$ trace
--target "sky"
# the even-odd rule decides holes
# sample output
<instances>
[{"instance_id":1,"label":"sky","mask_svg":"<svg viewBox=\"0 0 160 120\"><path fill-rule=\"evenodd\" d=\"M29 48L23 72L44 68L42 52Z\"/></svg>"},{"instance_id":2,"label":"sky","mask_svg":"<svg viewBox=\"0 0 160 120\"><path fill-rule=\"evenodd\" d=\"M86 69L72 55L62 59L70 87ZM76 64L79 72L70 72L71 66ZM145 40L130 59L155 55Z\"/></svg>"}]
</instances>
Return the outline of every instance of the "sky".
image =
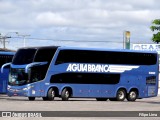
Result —
<instances>
[{"instance_id":1,"label":"sky","mask_svg":"<svg viewBox=\"0 0 160 120\"><path fill-rule=\"evenodd\" d=\"M0 0L0 32L2 36L12 37L7 40L6 47L12 49L17 49L22 47L54 45L65 46L93 47L115 48L116 49L123 48L123 35L124 31L130 31L131 35L130 37L131 45L137 43L153 43L151 40L153 33L150 29L153 19L160 19L160 7L159 0ZM26 35L25 40L22 35ZM3 47L1 43L0 42L0 47ZM18 35L14 33L18 31Z\"/></svg>"}]
</instances>

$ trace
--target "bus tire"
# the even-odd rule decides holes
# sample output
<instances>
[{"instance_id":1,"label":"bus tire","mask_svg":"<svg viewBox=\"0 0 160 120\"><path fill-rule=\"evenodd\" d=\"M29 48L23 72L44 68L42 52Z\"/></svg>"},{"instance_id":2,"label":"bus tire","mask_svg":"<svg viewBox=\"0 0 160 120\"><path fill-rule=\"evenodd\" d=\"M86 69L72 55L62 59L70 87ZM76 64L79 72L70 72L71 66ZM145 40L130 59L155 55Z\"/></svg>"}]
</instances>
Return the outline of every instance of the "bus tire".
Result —
<instances>
[{"instance_id":1,"label":"bus tire","mask_svg":"<svg viewBox=\"0 0 160 120\"><path fill-rule=\"evenodd\" d=\"M48 99L48 97L42 97L43 99L43 101L47 101Z\"/></svg>"},{"instance_id":2,"label":"bus tire","mask_svg":"<svg viewBox=\"0 0 160 120\"><path fill-rule=\"evenodd\" d=\"M108 98L96 98L97 101L107 101Z\"/></svg>"},{"instance_id":3,"label":"bus tire","mask_svg":"<svg viewBox=\"0 0 160 120\"><path fill-rule=\"evenodd\" d=\"M29 97L27 98L31 101L34 101L35 99L35 97Z\"/></svg>"},{"instance_id":4,"label":"bus tire","mask_svg":"<svg viewBox=\"0 0 160 120\"><path fill-rule=\"evenodd\" d=\"M131 90L127 96L127 100L130 101L135 101L137 99L138 95L137 91L135 90Z\"/></svg>"},{"instance_id":5,"label":"bus tire","mask_svg":"<svg viewBox=\"0 0 160 120\"><path fill-rule=\"evenodd\" d=\"M55 94L55 90L52 88L51 87L48 91L47 96L47 100L52 101L54 100Z\"/></svg>"},{"instance_id":6,"label":"bus tire","mask_svg":"<svg viewBox=\"0 0 160 120\"><path fill-rule=\"evenodd\" d=\"M68 100L70 96L70 91L66 88L64 89L63 90L61 96L62 97L62 101L68 101Z\"/></svg>"},{"instance_id":7,"label":"bus tire","mask_svg":"<svg viewBox=\"0 0 160 120\"><path fill-rule=\"evenodd\" d=\"M126 97L126 91L123 89L119 89L117 92L116 97L117 101L124 101Z\"/></svg>"}]
</instances>

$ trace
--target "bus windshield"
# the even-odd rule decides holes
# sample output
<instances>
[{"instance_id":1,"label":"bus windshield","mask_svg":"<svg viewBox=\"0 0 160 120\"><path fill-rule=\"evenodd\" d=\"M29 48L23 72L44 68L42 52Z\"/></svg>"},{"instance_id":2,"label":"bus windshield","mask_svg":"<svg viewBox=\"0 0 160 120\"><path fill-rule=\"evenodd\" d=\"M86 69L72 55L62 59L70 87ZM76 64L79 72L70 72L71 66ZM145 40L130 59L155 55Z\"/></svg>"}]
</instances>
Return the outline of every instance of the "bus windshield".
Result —
<instances>
[{"instance_id":1,"label":"bus windshield","mask_svg":"<svg viewBox=\"0 0 160 120\"><path fill-rule=\"evenodd\" d=\"M28 73L25 73L25 68L11 68L9 76L9 85L14 86L14 85L19 86L24 85L30 83L36 82L41 80L43 79L45 75L44 71L38 71L41 70L46 69L46 65L41 65L43 66L37 66L30 68Z\"/></svg>"},{"instance_id":2,"label":"bus windshield","mask_svg":"<svg viewBox=\"0 0 160 120\"><path fill-rule=\"evenodd\" d=\"M32 62L34 58L35 52L36 54L36 49L20 49L22 50L18 50L14 57L13 62L13 64L18 65L27 64L32 63Z\"/></svg>"},{"instance_id":3,"label":"bus windshield","mask_svg":"<svg viewBox=\"0 0 160 120\"><path fill-rule=\"evenodd\" d=\"M18 85L16 86L21 85L23 85L28 83L29 82L28 79L28 74L25 73L25 69L19 68L21 69L17 68L19 69L15 68L17 69L13 68L11 68L9 76L9 85Z\"/></svg>"},{"instance_id":4,"label":"bus windshield","mask_svg":"<svg viewBox=\"0 0 160 120\"><path fill-rule=\"evenodd\" d=\"M45 47L43 48L33 48L23 49L19 49L14 57L12 62L12 66L14 66L15 64L16 67L11 67L9 81L9 85L13 86L16 85L20 86L23 85L30 83L37 82L43 80L45 78L48 68L53 57L57 49L57 47ZM24 66L20 67L18 67L16 66L26 65L35 62L45 62L48 64L40 65L36 65L29 68L27 73L26 74L25 70Z\"/></svg>"}]
</instances>

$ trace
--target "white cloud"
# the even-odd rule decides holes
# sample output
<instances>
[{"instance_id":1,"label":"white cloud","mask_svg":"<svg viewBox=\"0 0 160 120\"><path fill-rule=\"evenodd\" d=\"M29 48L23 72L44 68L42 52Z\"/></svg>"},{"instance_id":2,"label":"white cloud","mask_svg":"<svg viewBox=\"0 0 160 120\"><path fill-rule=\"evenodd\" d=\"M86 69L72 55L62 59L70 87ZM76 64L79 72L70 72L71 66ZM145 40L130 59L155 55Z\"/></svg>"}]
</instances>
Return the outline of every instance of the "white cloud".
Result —
<instances>
[{"instance_id":1,"label":"white cloud","mask_svg":"<svg viewBox=\"0 0 160 120\"><path fill-rule=\"evenodd\" d=\"M69 25L71 21L67 19L61 15L57 13L47 12L39 14L36 18L37 23L43 26L44 25L48 25L46 26L50 25L48 26L52 25L61 26L65 25Z\"/></svg>"},{"instance_id":2,"label":"white cloud","mask_svg":"<svg viewBox=\"0 0 160 120\"><path fill-rule=\"evenodd\" d=\"M98 40L111 41L115 41L121 46L118 42L121 42L123 38L123 30L130 30L131 32L132 42L142 41L140 43L146 42L150 42L151 37L152 33L149 29L152 20L159 18L160 9L160 5L158 0L123 0L61 0L4 0L0 0L0 32L5 33L12 31L17 31L24 34L24 33L29 34L33 37L39 38L54 39L81 40ZM68 44L76 45L76 42L69 42ZM100 48L102 43L96 43ZM85 43L89 45L94 43ZM115 45L113 46L108 46L110 47L119 46ZM65 42L61 42L62 45ZM77 43L79 45L83 43Z\"/></svg>"}]
</instances>

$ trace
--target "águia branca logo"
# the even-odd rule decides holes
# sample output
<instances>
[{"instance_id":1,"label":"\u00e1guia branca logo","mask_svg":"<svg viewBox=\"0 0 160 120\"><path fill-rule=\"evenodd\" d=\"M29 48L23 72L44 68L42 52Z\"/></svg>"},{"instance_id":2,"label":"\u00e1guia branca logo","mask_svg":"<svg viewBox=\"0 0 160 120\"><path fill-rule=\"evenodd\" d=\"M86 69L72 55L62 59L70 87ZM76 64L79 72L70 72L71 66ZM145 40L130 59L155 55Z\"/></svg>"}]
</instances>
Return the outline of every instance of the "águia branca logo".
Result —
<instances>
[{"instance_id":1,"label":"\u00e1guia branca logo","mask_svg":"<svg viewBox=\"0 0 160 120\"><path fill-rule=\"evenodd\" d=\"M122 73L122 72L134 69L139 68L139 66L135 66L123 65L116 65L100 64L84 64L72 63L74 64L69 64L66 70L68 72L103 72L101 73L110 72L115 72Z\"/></svg>"}]
</instances>

